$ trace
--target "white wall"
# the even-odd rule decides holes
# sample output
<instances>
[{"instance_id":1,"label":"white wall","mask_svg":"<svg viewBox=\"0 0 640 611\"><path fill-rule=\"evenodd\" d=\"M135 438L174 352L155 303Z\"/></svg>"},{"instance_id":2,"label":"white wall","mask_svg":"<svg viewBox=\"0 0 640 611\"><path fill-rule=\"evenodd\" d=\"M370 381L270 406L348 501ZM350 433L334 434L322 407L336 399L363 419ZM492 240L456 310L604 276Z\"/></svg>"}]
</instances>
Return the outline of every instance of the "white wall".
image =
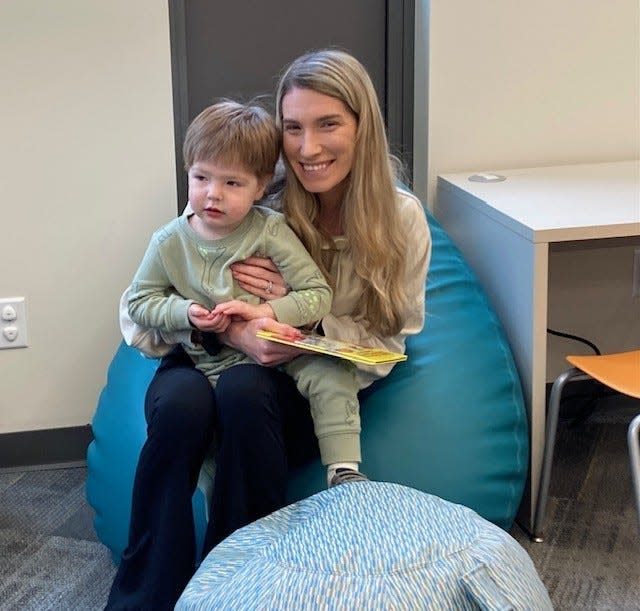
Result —
<instances>
[{"instance_id":1,"label":"white wall","mask_svg":"<svg viewBox=\"0 0 640 611\"><path fill-rule=\"evenodd\" d=\"M152 230L175 213L169 29L166 3L155 0L55 0L1 0L0 5L0 135L0 297L26 296L30 347L0 351L0 433L88 424L119 338L116 313L118 297L138 263ZM638 0L539 0L533 4L508 0L417 0L417 18L415 174L417 190L424 198L438 173L476 168L513 167L640 157L638 138ZM427 72L429 76L429 136L427 140Z\"/></svg>"},{"instance_id":2,"label":"white wall","mask_svg":"<svg viewBox=\"0 0 640 611\"><path fill-rule=\"evenodd\" d=\"M129 280L142 255L151 230L175 214L175 181L168 13L166 3L155 0L56 0L1 0L0 5L0 72L3 81L0 102L0 189L2 209L0 243L0 297L26 296L29 348L0 350L0 433L81 425L90 422L109 362L120 339L116 311L119 294Z\"/></svg>"},{"instance_id":3,"label":"white wall","mask_svg":"<svg viewBox=\"0 0 640 611\"><path fill-rule=\"evenodd\" d=\"M436 175L443 173L622 160L640 158L640 3L636 0L538 0L532 3L510 0L417 0L416 118L414 178L416 191L433 208ZM632 257L635 240L615 243L575 245L550 252L549 326L594 340L603 351L640 346L640 300L631 298ZM547 376L549 381L568 366L562 357L569 352L590 352L579 344L550 337ZM424 128L428 107L428 134Z\"/></svg>"},{"instance_id":4,"label":"white wall","mask_svg":"<svg viewBox=\"0 0 640 611\"><path fill-rule=\"evenodd\" d=\"M475 169L497 169L640 158L640 3L636 0L538 0L534 2L507 0L417 0L416 125L422 130L416 134L414 171L417 192L431 203L437 174ZM428 139L420 121L429 109ZM429 41L429 54L420 46L420 41ZM424 152L428 148L428 168Z\"/></svg>"}]
</instances>

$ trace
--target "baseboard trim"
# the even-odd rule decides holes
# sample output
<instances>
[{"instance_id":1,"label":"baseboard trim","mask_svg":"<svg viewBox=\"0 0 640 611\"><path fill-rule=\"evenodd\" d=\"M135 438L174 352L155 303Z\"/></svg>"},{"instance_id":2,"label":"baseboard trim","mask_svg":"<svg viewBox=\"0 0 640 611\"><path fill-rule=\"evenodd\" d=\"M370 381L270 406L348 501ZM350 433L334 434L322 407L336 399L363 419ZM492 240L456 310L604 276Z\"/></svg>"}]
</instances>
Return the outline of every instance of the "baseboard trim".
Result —
<instances>
[{"instance_id":1,"label":"baseboard trim","mask_svg":"<svg viewBox=\"0 0 640 611\"><path fill-rule=\"evenodd\" d=\"M0 434L0 472L37 469L78 467L86 464L86 450L93 437L92 430L90 425L28 431Z\"/></svg>"}]
</instances>

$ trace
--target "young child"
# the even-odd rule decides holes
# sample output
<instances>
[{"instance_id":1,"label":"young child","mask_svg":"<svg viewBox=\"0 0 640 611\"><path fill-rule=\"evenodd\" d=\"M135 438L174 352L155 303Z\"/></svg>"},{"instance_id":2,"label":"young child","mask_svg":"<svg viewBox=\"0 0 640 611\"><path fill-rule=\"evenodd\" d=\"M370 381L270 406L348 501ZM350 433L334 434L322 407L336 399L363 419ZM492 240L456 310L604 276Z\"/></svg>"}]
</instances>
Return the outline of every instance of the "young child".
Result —
<instances>
[{"instance_id":1,"label":"young child","mask_svg":"<svg viewBox=\"0 0 640 611\"><path fill-rule=\"evenodd\" d=\"M155 232L131 285L128 302L129 315L134 322L164 332L194 330L223 333L234 316L246 319L268 317L290 326L289 333L294 338L301 333L295 328L317 323L330 311L332 291L310 255L279 213L253 203L262 197L279 156L280 138L273 118L260 107L224 101L207 108L194 119L186 132L183 154L188 176L190 210ZM355 367L346 361L317 355L303 355L284 365L284 370L293 377L299 390L309 401L323 464L328 466L328 485L367 479L357 471L360 460L360 424ZM271 258L291 289L287 295L264 302L244 291L233 280L230 265L253 255ZM205 374L214 387L220 373L227 368L252 361L245 354L223 344L205 348L198 343L184 343L183 347L198 369Z\"/></svg>"}]
</instances>

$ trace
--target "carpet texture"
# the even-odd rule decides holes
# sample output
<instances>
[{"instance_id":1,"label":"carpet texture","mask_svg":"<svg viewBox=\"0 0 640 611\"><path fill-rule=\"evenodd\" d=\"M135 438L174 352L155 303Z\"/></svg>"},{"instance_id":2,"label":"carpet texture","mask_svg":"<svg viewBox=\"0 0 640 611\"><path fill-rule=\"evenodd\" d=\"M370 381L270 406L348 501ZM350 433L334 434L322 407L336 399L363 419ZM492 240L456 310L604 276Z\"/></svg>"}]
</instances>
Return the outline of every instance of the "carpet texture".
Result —
<instances>
[{"instance_id":1,"label":"carpet texture","mask_svg":"<svg viewBox=\"0 0 640 611\"><path fill-rule=\"evenodd\" d=\"M560 425L554 461L544 543L532 543L516 525L511 533L527 550L550 594L555 610L597 610L640 611L640 539L633 501L626 438L628 422L640 409L637 404L630 409L612 413L600 412L579 426Z\"/></svg>"},{"instance_id":2,"label":"carpet texture","mask_svg":"<svg viewBox=\"0 0 640 611\"><path fill-rule=\"evenodd\" d=\"M78 610L86 611L103 609L115 571L109 552L95 537L92 524L92 512L85 501L84 488L86 469L77 468L0 474L0 607L3 611Z\"/></svg>"}]
</instances>

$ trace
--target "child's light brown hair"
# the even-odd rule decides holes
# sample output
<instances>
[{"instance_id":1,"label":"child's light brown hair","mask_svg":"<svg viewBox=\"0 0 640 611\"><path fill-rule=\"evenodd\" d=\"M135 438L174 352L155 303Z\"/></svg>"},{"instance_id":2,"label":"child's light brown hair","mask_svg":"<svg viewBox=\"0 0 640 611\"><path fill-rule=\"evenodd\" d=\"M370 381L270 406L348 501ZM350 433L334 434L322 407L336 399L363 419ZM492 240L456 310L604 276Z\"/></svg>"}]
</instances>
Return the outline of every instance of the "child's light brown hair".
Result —
<instances>
[{"instance_id":1,"label":"child's light brown hair","mask_svg":"<svg viewBox=\"0 0 640 611\"><path fill-rule=\"evenodd\" d=\"M183 157L186 171L198 161L213 161L221 163L239 164L260 178L273 174L274 168L280 154L280 135L274 119L264 108L254 104L244 104L231 100L223 100L206 108L192 121L187 130L183 147Z\"/></svg>"}]
</instances>

